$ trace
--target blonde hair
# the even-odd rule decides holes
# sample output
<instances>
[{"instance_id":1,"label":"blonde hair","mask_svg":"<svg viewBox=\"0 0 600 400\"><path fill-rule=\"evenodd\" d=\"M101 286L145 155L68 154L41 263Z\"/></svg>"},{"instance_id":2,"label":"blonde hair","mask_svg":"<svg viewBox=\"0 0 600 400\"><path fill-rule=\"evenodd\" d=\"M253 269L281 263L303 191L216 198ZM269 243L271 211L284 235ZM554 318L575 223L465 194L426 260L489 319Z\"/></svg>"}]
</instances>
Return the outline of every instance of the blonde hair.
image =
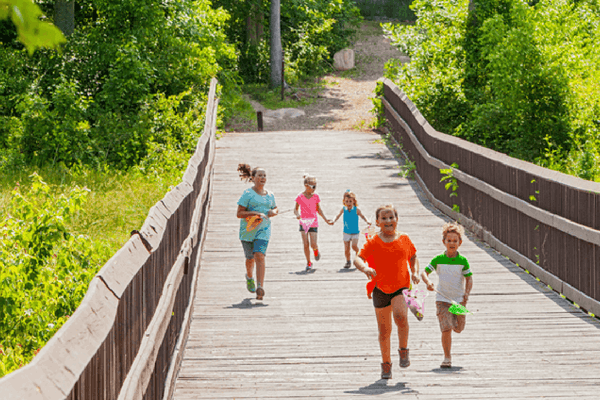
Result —
<instances>
[{"instance_id":1,"label":"blonde hair","mask_svg":"<svg viewBox=\"0 0 600 400\"><path fill-rule=\"evenodd\" d=\"M256 167L252 169L250 165L241 163L238 166L237 170L241 179L241 180L245 180L247 182L253 178L254 178L258 170L264 169L260 167Z\"/></svg>"},{"instance_id":2,"label":"blonde hair","mask_svg":"<svg viewBox=\"0 0 600 400\"><path fill-rule=\"evenodd\" d=\"M394 206L392 204L389 204L385 205L378 207L375 213L376 217L377 220L379 217L380 212L384 211L385 210L392 210L397 220L398 216L398 213Z\"/></svg>"},{"instance_id":3,"label":"blonde hair","mask_svg":"<svg viewBox=\"0 0 600 400\"><path fill-rule=\"evenodd\" d=\"M354 192L348 190L348 191L345 192L343 196L343 203L345 206L345 200L347 197L352 199L354 202L354 206L358 207L358 204L355 193L352 193Z\"/></svg>"},{"instance_id":4,"label":"blonde hair","mask_svg":"<svg viewBox=\"0 0 600 400\"><path fill-rule=\"evenodd\" d=\"M305 186L308 182L312 180L316 181L316 177L312 176L308 174L305 174L303 177Z\"/></svg>"},{"instance_id":5,"label":"blonde hair","mask_svg":"<svg viewBox=\"0 0 600 400\"><path fill-rule=\"evenodd\" d=\"M462 243L463 237L465 232L463 226L455 222L449 222L445 224L444 224L442 229L443 239L445 241L448 234L451 233L455 233L459 235L459 238Z\"/></svg>"}]
</instances>

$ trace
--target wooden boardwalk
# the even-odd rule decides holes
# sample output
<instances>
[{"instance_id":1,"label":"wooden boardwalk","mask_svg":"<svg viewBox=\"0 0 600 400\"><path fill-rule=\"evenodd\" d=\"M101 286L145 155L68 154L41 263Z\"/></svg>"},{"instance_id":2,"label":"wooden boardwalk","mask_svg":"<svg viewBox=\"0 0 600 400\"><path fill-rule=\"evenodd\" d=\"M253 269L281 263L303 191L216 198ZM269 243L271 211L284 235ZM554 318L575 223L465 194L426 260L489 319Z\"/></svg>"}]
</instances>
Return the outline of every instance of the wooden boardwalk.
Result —
<instances>
[{"instance_id":1,"label":"wooden boardwalk","mask_svg":"<svg viewBox=\"0 0 600 400\"><path fill-rule=\"evenodd\" d=\"M239 220L235 216L238 198L249 185L238 180L236 168L239 161L266 168L268 177L267 188L275 193L280 212L293 208L296 195L303 190L302 176L306 172L316 176L325 215L332 220L342 207L342 195L347 188L356 191L360 209L373 220L376 206L392 202L400 213L399 229L408 233L416 246L422 269L432 257L442 252L441 226L449 219L431 206L413 181L398 177L399 164L384 144L374 142L380 136L356 132L312 131L230 134L218 141L213 196L190 333L175 390L175 399L370 399L397 398L426 399L530 399L535 398L600 399L600 323L588 316L483 243L469 235L460 250L472 263L474 286L468 308L476 313L468 317L465 332L453 336L453 369L439 369L443 356L433 294L426 299L426 318L420 322L409 314L411 367L401 370L398 365L396 329L392 337L393 380L380 380L380 358L374 309L365 292L366 276L354 269L344 270L341 218L333 228L320 220L319 245L323 255L314 273L306 274L298 224L291 211L273 219L273 233L267 254L266 295L264 301L257 301L245 289L243 252L238 239Z\"/></svg>"}]
</instances>

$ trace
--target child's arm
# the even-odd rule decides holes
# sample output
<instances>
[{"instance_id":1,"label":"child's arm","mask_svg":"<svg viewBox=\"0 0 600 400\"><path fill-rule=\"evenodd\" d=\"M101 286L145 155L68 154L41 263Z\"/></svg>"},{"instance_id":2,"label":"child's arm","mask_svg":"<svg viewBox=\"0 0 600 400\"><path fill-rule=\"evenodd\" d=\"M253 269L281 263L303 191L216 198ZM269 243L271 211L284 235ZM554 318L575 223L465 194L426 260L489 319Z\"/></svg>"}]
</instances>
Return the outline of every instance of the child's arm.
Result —
<instances>
[{"instance_id":1,"label":"child's arm","mask_svg":"<svg viewBox=\"0 0 600 400\"><path fill-rule=\"evenodd\" d=\"M463 298L463 300L460 304L464 306L466 306L472 288L473 282L472 276L469 276L465 278L465 290Z\"/></svg>"},{"instance_id":2,"label":"child's arm","mask_svg":"<svg viewBox=\"0 0 600 400\"><path fill-rule=\"evenodd\" d=\"M354 259L354 264L357 269L362 272L370 279L374 276L376 276L376 272L374 269L367 266L364 261L364 260L359 256Z\"/></svg>"},{"instance_id":3,"label":"child's arm","mask_svg":"<svg viewBox=\"0 0 600 400\"><path fill-rule=\"evenodd\" d=\"M264 214L257 211L248 211L246 207L239 205L238 204L238 208L236 216L239 218L245 218L255 216L261 217L259 218L263 219L268 217Z\"/></svg>"},{"instance_id":4,"label":"child's arm","mask_svg":"<svg viewBox=\"0 0 600 400\"><path fill-rule=\"evenodd\" d=\"M419 273L420 266L417 258L415 253L415 256L414 254L409 261L411 270L412 271L411 278L414 284L416 285L420 282Z\"/></svg>"},{"instance_id":5,"label":"child's arm","mask_svg":"<svg viewBox=\"0 0 600 400\"><path fill-rule=\"evenodd\" d=\"M339 213L336 217L334 221L333 222L334 225L335 223L340 217L343 214L344 208L342 207Z\"/></svg>"},{"instance_id":6,"label":"child's arm","mask_svg":"<svg viewBox=\"0 0 600 400\"><path fill-rule=\"evenodd\" d=\"M294 214L295 214L297 219L300 219L301 217L299 210L299 203L296 203L295 206L294 210Z\"/></svg>"},{"instance_id":7,"label":"child's arm","mask_svg":"<svg viewBox=\"0 0 600 400\"><path fill-rule=\"evenodd\" d=\"M370 223L362 213L358 207L357 209L357 215L361 217L368 225L371 225L371 221ZM343 212L343 209L342 210Z\"/></svg>"},{"instance_id":8,"label":"child's arm","mask_svg":"<svg viewBox=\"0 0 600 400\"><path fill-rule=\"evenodd\" d=\"M428 274L427 269L426 269L421 273L421 277L423 281L427 286L427 289L430 291L434 291L435 287L433 283L433 282L430 281L428 277L429 273Z\"/></svg>"},{"instance_id":9,"label":"child's arm","mask_svg":"<svg viewBox=\"0 0 600 400\"><path fill-rule=\"evenodd\" d=\"M330 225L333 225L333 222L325 217L325 216L321 208L319 203L317 203L317 211L320 216Z\"/></svg>"},{"instance_id":10,"label":"child's arm","mask_svg":"<svg viewBox=\"0 0 600 400\"><path fill-rule=\"evenodd\" d=\"M278 215L278 207L275 207L273 208L267 212L267 217L273 217L277 215Z\"/></svg>"}]
</instances>

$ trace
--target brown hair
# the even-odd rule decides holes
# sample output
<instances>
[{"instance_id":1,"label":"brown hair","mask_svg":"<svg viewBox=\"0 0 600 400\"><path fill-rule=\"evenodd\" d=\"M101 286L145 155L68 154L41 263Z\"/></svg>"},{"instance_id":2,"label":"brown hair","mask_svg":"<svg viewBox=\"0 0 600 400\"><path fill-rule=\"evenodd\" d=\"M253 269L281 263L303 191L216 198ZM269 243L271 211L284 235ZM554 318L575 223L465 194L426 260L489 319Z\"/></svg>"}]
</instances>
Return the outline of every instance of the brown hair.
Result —
<instances>
[{"instance_id":1,"label":"brown hair","mask_svg":"<svg viewBox=\"0 0 600 400\"><path fill-rule=\"evenodd\" d=\"M241 179L241 180L245 180L247 182L253 178L255 177L257 171L263 168L258 167L255 167L253 170L249 164L244 164L240 163L238 166L237 170Z\"/></svg>"},{"instance_id":2,"label":"brown hair","mask_svg":"<svg viewBox=\"0 0 600 400\"><path fill-rule=\"evenodd\" d=\"M448 234L451 233L455 233L459 235L459 238L461 242L462 242L464 234L464 228L459 224L455 222L449 222L445 224L444 224L442 229L443 239L444 240L445 240Z\"/></svg>"},{"instance_id":3,"label":"brown hair","mask_svg":"<svg viewBox=\"0 0 600 400\"><path fill-rule=\"evenodd\" d=\"M376 219L378 219L380 212L386 210L392 210L396 218L398 218L398 213L394 206L391 204L386 204L388 205L384 205L377 208L375 215L376 215Z\"/></svg>"},{"instance_id":4,"label":"brown hair","mask_svg":"<svg viewBox=\"0 0 600 400\"><path fill-rule=\"evenodd\" d=\"M354 206L358 207L358 203L356 197L356 195L351 191L349 190L345 192L343 196L343 203L345 206L345 200L347 197L351 198L354 202Z\"/></svg>"}]
</instances>

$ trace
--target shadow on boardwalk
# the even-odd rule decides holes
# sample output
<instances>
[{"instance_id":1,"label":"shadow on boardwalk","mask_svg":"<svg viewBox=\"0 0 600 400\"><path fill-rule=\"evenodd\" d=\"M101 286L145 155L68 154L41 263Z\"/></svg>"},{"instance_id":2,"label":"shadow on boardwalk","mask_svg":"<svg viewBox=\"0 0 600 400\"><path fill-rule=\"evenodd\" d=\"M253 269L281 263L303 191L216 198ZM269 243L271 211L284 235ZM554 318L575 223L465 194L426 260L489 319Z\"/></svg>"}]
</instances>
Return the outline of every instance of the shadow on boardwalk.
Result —
<instances>
[{"instance_id":1,"label":"shadow on boardwalk","mask_svg":"<svg viewBox=\"0 0 600 400\"><path fill-rule=\"evenodd\" d=\"M397 176L398 163L376 135L356 132L310 131L306 132L271 132L229 135L218 141L214 191L191 328L175 393L175 399L289 399L387 398L434 399L530 399L535 398L596 399L600 382L600 324L468 233L461 249L474 270L474 284L469 308L475 314L468 317L465 332L453 336L453 370L443 372L439 367L443 357L433 295L426 299L424 320L420 322L410 316L411 367L400 370L397 357L393 361L393 379L387 383L379 380L381 363L373 305L365 295L366 276L352 268L342 273L344 259L341 220L332 227L320 222L318 237L322 257L313 273L304 273L305 262L297 222L290 211L273 219L273 234L267 253L266 296L263 302L255 300L245 289L243 252L238 239L239 220L235 218L236 202L248 184L239 181L236 170L239 161L266 168L268 176L267 189L274 191L280 211L293 208L296 195L303 190L302 177L305 172L316 176L323 209L327 218L334 218L342 207L342 194L349 188L357 194L360 209L372 220L377 206L393 202L400 214L398 229L411 235L423 269L432 257L442 252L441 227L448 218L426 202L415 182ZM392 348L399 343L393 335Z\"/></svg>"}]
</instances>

